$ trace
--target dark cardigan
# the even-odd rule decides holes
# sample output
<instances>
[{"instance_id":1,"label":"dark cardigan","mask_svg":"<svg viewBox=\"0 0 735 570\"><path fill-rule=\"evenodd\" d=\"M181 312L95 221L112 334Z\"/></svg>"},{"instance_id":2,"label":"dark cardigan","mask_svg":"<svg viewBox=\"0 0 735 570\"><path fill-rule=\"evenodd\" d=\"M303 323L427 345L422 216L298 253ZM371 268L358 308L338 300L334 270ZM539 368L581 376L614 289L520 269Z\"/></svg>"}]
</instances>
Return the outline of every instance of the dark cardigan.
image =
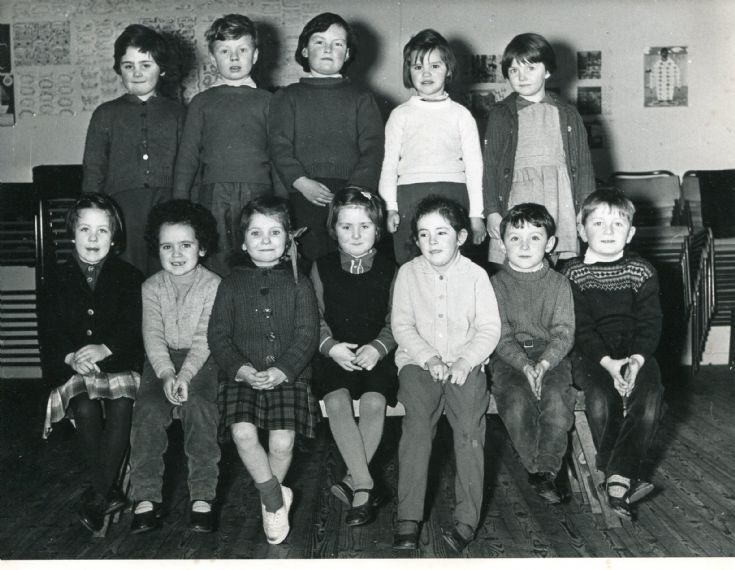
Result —
<instances>
[{"instance_id":1,"label":"dark cardigan","mask_svg":"<svg viewBox=\"0 0 735 570\"><path fill-rule=\"evenodd\" d=\"M61 385L76 372L64 362L65 356L89 344L104 344L112 351L111 355L97 363L102 372L142 371L144 352L141 329L142 315L141 286L144 277L135 267L114 256L109 256L105 261L98 277L95 289L91 290L77 262L73 259L53 269L48 281L44 303L42 346L46 372L50 375L46 380L50 385Z\"/></svg>"}]
</instances>

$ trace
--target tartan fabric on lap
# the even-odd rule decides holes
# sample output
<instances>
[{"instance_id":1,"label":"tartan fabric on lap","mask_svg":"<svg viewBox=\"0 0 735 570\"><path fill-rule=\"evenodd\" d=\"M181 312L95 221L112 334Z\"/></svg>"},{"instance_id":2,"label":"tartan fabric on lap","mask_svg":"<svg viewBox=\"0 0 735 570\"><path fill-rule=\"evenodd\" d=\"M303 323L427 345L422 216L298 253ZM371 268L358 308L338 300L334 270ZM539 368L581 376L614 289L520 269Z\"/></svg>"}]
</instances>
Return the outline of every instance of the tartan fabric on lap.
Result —
<instances>
[{"instance_id":1,"label":"tartan fabric on lap","mask_svg":"<svg viewBox=\"0 0 735 570\"><path fill-rule=\"evenodd\" d=\"M49 396L42 437L46 440L52 430L52 424L57 422L66 417L73 419L72 411L68 408L69 402L73 397L86 392L90 399L114 399L126 397L134 400L140 383L140 375L134 371L128 372L104 373L89 375L75 374L64 384L52 390Z\"/></svg>"}]
</instances>

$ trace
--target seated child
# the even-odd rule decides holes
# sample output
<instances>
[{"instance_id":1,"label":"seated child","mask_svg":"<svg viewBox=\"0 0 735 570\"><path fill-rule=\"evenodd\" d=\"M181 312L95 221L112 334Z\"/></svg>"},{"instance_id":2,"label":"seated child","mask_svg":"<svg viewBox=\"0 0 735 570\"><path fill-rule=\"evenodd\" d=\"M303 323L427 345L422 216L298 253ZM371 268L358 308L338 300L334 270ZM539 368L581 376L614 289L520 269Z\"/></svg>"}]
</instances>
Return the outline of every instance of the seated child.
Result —
<instances>
[{"instance_id":1,"label":"seated child","mask_svg":"<svg viewBox=\"0 0 735 570\"><path fill-rule=\"evenodd\" d=\"M505 215L500 224L500 233L506 260L502 269L490 279L497 297L502 322L501 337L491 361L492 389L499 414L529 476L529 481L539 496L550 504L561 503L560 491L556 486L556 477L561 467L574 417L575 391L572 385L571 364L567 356L574 342L574 304L568 280L550 268L546 256L555 246L555 221L544 206L532 203L524 203L515 206Z\"/></svg>"},{"instance_id":2,"label":"seated child","mask_svg":"<svg viewBox=\"0 0 735 570\"><path fill-rule=\"evenodd\" d=\"M287 200L272 196L262 196L250 202L242 211L241 226L244 237L242 248L246 255L245 264L237 267L222 281L216 297L208 332L209 346L220 368L219 404L222 415L221 427L230 431L239 455L261 495L263 527L269 544L280 544L290 531L288 516L293 500L293 490L282 485L291 463L296 432L313 439L318 418L317 403L310 390L311 361L317 348L319 333L319 316L317 302L310 279L291 271L288 253L292 239ZM268 430L268 453L259 440L258 429Z\"/></svg>"},{"instance_id":3,"label":"seated child","mask_svg":"<svg viewBox=\"0 0 735 570\"><path fill-rule=\"evenodd\" d=\"M422 254L400 267L395 283L391 318L393 333L398 346L395 359L399 372L399 400L404 404L406 412L398 451L399 467L397 524L393 548L398 549L417 549L420 523L423 519L429 462L433 438L443 410L452 428L456 461L454 527L443 533L443 539L457 552L462 551L473 538L479 521L483 496L485 417L490 397L483 367L498 342L501 326L495 295L486 272L461 254L459 249L468 238L470 223L466 212L458 203L442 197L428 196L417 205L412 223L414 238Z\"/></svg>"},{"instance_id":4,"label":"seated child","mask_svg":"<svg viewBox=\"0 0 735 570\"><path fill-rule=\"evenodd\" d=\"M140 533L160 527L164 463L163 456L168 444L167 431L176 413L181 420L184 433L184 449L188 459L188 475L190 498L190 529L199 532L211 532L213 528L212 503L215 499L220 453L217 438L219 415L216 401L218 384L217 368L210 354L206 336L209 318L221 278L199 263L217 242L215 221L208 209L185 200L172 200L155 205L149 216L145 236L153 253L157 252L163 269L146 280L142 287L143 311L143 337L147 356L134 410L131 437L131 486L135 503L131 532Z\"/></svg>"},{"instance_id":5,"label":"seated child","mask_svg":"<svg viewBox=\"0 0 735 570\"><path fill-rule=\"evenodd\" d=\"M363 188L354 186L342 189L335 194L328 217L328 229L337 242L340 249L321 258L312 266L312 278L319 303L321 316L320 351L320 374L315 387L316 395L324 399L333 436L347 467L347 477L331 486L331 492L350 507L345 523L353 527L374 521L377 506L387 499L386 492L375 483L369 471L369 464L381 441L385 416L386 402L395 407L397 401L397 375L392 352L395 346L390 324L390 293L395 274L395 264L377 252L375 245L383 230L384 208L382 199ZM353 400L359 400L359 425L353 417Z\"/></svg>"},{"instance_id":6,"label":"seated child","mask_svg":"<svg viewBox=\"0 0 735 570\"><path fill-rule=\"evenodd\" d=\"M586 199L580 212L579 235L589 245L584 257L570 260L563 272L572 283L576 318L576 342L572 360L574 383L585 392L587 413L597 451L597 467L605 472L608 502L619 516L630 519L633 515L631 504L653 488L650 483L639 482L641 463L646 457L662 412L663 387L657 362L653 355L660 339L662 316L658 296L659 286L656 272L649 262L624 251L636 231L632 223L635 208L630 200L617 190L597 190Z\"/></svg>"},{"instance_id":7,"label":"seated child","mask_svg":"<svg viewBox=\"0 0 735 570\"><path fill-rule=\"evenodd\" d=\"M49 397L44 437L48 436L52 424L67 416L75 420L79 445L92 483L83 494L78 514L81 523L93 533L102 529L105 515L125 508L125 496L117 483L118 474L129 443L132 410L139 384L144 353L141 335L141 305L140 288L143 278L141 271L116 256L118 245L122 240L122 222L118 208L110 197L96 193L88 193L79 198L66 214L66 227L74 245L73 258L61 265L53 265L47 283L44 301L42 355L46 364L47 381L56 385Z\"/></svg>"}]
</instances>

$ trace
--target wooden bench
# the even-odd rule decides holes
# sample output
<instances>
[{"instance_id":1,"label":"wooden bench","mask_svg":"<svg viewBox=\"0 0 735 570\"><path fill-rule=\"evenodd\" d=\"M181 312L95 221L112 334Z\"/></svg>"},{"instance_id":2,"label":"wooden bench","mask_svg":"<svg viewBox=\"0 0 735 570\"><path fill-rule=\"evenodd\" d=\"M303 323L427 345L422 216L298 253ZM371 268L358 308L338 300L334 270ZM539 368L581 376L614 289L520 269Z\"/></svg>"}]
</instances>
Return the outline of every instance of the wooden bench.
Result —
<instances>
[{"instance_id":1,"label":"wooden bench","mask_svg":"<svg viewBox=\"0 0 735 570\"><path fill-rule=\"evenodd\" d=\"M605 496L598 490L604 485L605 477L603 473L596 468L596 451L587 419L584 395L583 391L577 391L574 414L575 420L571 435L572 447L570 455L572 462L569 480L573 492L581 494L584 503L589 505L591 512L601 516L607 528L621 527L621 519L609 507ZM385 416L392 417L405 416L405 407L399 401L395 407L387 407ZM497 406L492 394L486 414L497 414ZM353 399L353 410L355 417L359 417L359 401ZM324 401L320 400L321 413L324 418L328 417Z\"/></svg>"}]
</instances>

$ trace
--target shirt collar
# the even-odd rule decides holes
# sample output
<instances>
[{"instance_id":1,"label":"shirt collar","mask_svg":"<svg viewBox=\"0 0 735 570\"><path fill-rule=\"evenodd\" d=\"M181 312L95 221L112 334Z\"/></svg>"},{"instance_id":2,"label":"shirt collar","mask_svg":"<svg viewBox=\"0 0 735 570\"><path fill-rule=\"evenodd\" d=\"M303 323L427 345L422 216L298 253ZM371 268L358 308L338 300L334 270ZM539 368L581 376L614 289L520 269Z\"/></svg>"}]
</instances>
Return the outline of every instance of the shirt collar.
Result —
<instances>
[{"instance_id":1,"label":"shirt collar","mask_svg":"<svg viewBox=\"0 0 735 570\"><path fill-rule=\"evenodd\" d=\"M351 274L362 274L368 272L372 267L375 256L377 252L376 248L372 248L360 257L353 256L341 250L339 250L341 268Z\"/></svg>"},{"instance_id":2,"label":"shirt collar","mask_svg":"<svg viewBox=\"0 0 735 570\"><path fill-rule=\"evenodd\" d=\"M604 259L602 258L588 247L585 253L584 258L584 264L592 264L600 262L609 263L617 261L623 257L625 251L621 251L618 256L613 259Z\"/></svg>"}]
</instances>

